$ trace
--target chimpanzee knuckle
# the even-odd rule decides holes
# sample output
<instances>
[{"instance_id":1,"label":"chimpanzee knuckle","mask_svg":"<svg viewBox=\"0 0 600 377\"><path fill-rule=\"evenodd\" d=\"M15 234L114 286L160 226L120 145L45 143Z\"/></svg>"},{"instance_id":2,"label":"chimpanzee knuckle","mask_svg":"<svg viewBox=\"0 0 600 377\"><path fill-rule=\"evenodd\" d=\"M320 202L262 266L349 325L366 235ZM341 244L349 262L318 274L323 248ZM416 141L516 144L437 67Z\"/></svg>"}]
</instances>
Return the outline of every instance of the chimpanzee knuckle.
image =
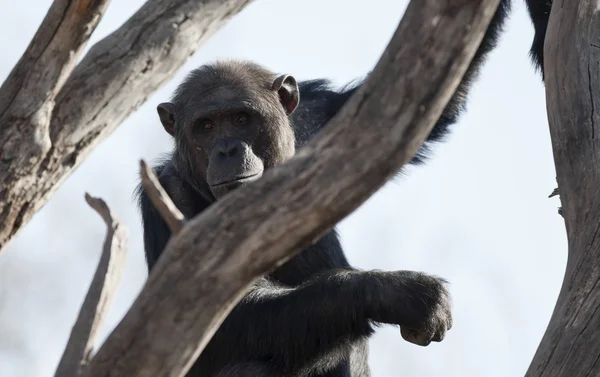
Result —
<instances>
[{"instance_id":1,"label":"chimpanzee knuckle","mask_svg":"<svg viewBox=\"0 0 600 377\"><path fill-rule=\"evenodd\" d=\"M438 306L432 313L430 316L421 318L421 322L417 325L410 326L401 326L401 336L407 341L422 346L426 346L432 342L441 342L445 337L445 335L449 328L448 325L448 318L446 310Z\"/></svg>"},{"instance_id":2,"label":"chimpanzee knuckle","mask_svg":"<svg viewBox=\"0 0 600 377\"><path fill-rule=\"evenodd\" d=\"M446 286L446 282L442 279L418 272L404 272L402 285L404 293L404 301L405 309L403 313L403 318L399 318L399 323L401 326L416 332L419 337L425 337L430 340L439 337L443 337L448 328L450 328L452 323L450 305L450 296ZM417 344L425 345L422 340L406 339Z\"/></svg>"},{"instance_id":3,"label":"chimpanzee knuckle","mask_svg":"<svg viewBox=\"0 0 600 377\"><path fill-rule=\"evenodd\" d=\"M432 337L432 341L437 342L442 342L445 337L447 330L446 326L444 325L442 325L435 334L433 338Z\"/></svg>"},{"instance_id":4,"label":"chimpanzee knuckle","mask_svg":"<svg viewBox=\"0 0 600 377\"><path fill-rule=\"evenodd\" d=\"M418 345L423 346L428 346L432 340L433 334L412 329L403 327L400 330L402 338L408 342Z\"/></svg>"}]
</instances>

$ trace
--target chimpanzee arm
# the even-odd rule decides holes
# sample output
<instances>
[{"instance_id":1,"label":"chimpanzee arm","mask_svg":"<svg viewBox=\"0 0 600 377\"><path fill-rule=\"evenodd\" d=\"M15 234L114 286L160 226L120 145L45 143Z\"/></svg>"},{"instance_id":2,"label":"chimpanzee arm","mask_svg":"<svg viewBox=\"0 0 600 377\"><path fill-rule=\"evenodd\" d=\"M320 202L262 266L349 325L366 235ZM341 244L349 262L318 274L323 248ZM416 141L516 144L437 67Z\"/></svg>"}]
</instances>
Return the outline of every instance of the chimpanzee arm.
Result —
<instances>
[{"instance_id":1,"label":"chimpanzee arm","mask_svg":"<svg viewBox=\"0 0 600 377\"><path fill-rule=\"evenodd\" d=\"M261 360L277 366L278 370L286 375L302 368L313 367L322 356L330 362L334 359L343 357L355 341L372 334L372 321L401 325L426 334L429 340L439 341L451 324L448 296L441 280L410 271L382 272L366 272L347 269L331 271L319 274L297 288L286 287L262 278L233 310L222 325L200 357L198 368L202 367L203 361L217 368L229 360Z\"/></svg>"},{"instance_id":2,"label":"chimpanzee arm","mask_svg":"<svg viewBox=\"0 0 600 377\"><path fill-rule=\"evenodd\" d=\"M497 10L467 71L464 75L462 80L427 139L425 144L413 159L411 163L420 163L424 161L429 143L442 140L447 134L451 125L457 122L460 114L464 109L469 91L487 56L496 46L502 28L510 10L511 0L501 0ZM318 80L300 82L300 104L296 112L292 114L292 122L295 128L298 146L302 146L307 141L338 112L351 96L362 84L350 86L340 91L335 91L328 80Z\"/></svg>"}]
</instances>

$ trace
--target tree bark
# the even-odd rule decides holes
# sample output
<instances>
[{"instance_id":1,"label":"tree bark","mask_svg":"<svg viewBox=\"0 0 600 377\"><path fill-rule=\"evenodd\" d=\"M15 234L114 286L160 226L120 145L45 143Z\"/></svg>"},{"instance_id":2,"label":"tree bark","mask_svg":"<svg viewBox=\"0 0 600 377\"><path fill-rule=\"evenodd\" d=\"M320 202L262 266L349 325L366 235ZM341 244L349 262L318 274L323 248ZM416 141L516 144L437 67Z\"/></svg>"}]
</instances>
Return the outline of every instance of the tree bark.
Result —
<instances>
[{"instance_id":1,"label":"tree bark","mask_svg":"<svg viewBox=\"0 0 600 377\"><path fill-rule=\"evenodd\" d=\"M321 134L284 165L267 172L261 179L228 195L190 222L171 240L132 307L89 364L86 377L181 376L187 371L228 313L256 278L278 266L322 235L362 203L412 158L436 122L467 68L498 4L498 0L415 0L410 3L396 33L370 78Z\"/></svg>"},{"instance_id":2,"label":"tree bark","mask_svg":"<svg viewBox=\"0 0 600 377\"><path fill-rule=\"evenodd\" d=\"M13 206L11 189L25 190L24 185L31 183L36 177L29 176L31 169L39 163L51 147L49 129L56 96L74 67L75 62L106 9L108 1L78 0L55 0L37 32L23 55L0 88L0 222L3 226L0 230L0 248L4 243L3 238L12 231L20 208ZM17 186L11 186L18 182Z\"/></svg>"},{"instance_id":3,"label":"tree bark","mask_svg":"<svg viewBox=\"0 0 600 377\"><path fill-rule=\"evenodd\" d=\"M568 239L568 261L563 285L551 321L527 373L528 377L553 376L600 376L600 261L600 46L598 39L600 32L600 17L597 0L581 0L577 1L554 1L545 44L545 68L547 107L555 163L563 216L565 220Z\"/></svg>"},{"instance_id":4,"label":"tree bark","mask_svg":"<svg viewBox=\"0 0 600 377\"><path fill-rule=\"evenodd\" d=\"M147 195L151 200L153 204L167 224L171 232L171 236L173 236L181 230L185 224L185 217L178 208L161 185L158 178L143 159L140 164L141 178L141 182Z\"/></svg>"},{"instance_id":5,"label":"tree bark","mask_svg":"<svg viewBox=\"0 0 600 377\"><path fill-rule=\"evenodd\" d=\"M50 145L48 129L55 99L65 80L71 72L80 53L105 11L109 1L77 0L56 0L51 6L45 18L27 49L0 89L0 131L2 168L0 168L0 181L9 174L20 175L18 171L27 169L49 149Z\"/></svg>"},{"instance_id":6,"label":"tree bark","mask_svg":"<svg viewBox=\"0 0 600 377\"><path fill-rule=\"evenodd\" d=\"M91 354L97 334L107 314L122 276L126 255L127 231L103 200L98 198L94 198L86 194L85 198L88 203L103 219L107 227L107 233L99 263L85 298L54 376L59 377L77 377L81 375L90 359Z\"/></svg>"},{"instance_id":7,"label":"tree bark","mask_svg":"<svg viewBox=\"0 0 600 377\"><path fill-rule=\"evenodd\" d=\"M81 49L97 22L107 1L94 0L57 0L53 6L25 55L19 62L0 91L0 203L0 251L46 202L64 180L84 159L95 146L108 135L178 70L206 39L228 20L246 6L252 0L150 0L117 30L96 44L76 67L70 77L66 79L76 56L69 53Z\"/></svg>"}]
</instances>

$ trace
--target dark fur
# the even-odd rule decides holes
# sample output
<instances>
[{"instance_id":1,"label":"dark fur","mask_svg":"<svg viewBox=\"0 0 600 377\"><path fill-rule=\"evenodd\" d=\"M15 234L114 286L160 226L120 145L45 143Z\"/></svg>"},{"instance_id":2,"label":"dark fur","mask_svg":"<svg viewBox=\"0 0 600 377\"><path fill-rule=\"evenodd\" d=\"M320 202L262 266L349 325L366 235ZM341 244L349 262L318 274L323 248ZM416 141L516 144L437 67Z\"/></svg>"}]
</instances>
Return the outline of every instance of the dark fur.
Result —
<instances>
[{"instance_id":1,"label":"dark fur","mask_svg":"<svg viewBox=\"0 0 600 377\"><path fill-rule=\"evenodd\" d=\"M534 39L530 51L530 55L535 66L542 74L542 78L544 77L544 73L543 66L544 68L543 48L548 22L553 0L526 0L527 7L534 27Z\"/></svg>"},{"instance_id":2,"label":"dark fur","mask_svg":"<svg viewBox=\"0 0 600 377\"><path fill-rule=\"evenodd\" d=\"M419 273L407 271L381 272L355 270L347 261L337 235L334 230L260 281L234 309L217 332L188 374L195 377L214 376L274 376L364 377L369 375L367 363L367 339L373 332L373 325L384 323L400 325L405 329L412 329L427 340L440 341L451 324L447 293L441 280ZM173 99L173 110L180 123L174 125L175 150L154 167L161 182L188 219L197 215L217 199L206 178L210 160L218 174L227 169L232 160L215 163L216 157L224 155L214 142L208 151L193 147L181 119L190 119L195 111L203 110L208 93L223 87L233 87L235 95L243 92L254 98L262 114L261 133L245 138L244 164L258 156L267 169L285 160L314 135L335 115L360 85L353 85L336 92L327 80L304 81L299 84L300 106L287 118L283 111L289 99L277 103L277 95L268 88L275 75L252 63L222 63L203 67L192 72L178 89ZM412 162L417 164L425 161L430 143L442 140L465 107L468 91L487 55L495 46L510 7L510 0L503 0L466 75L422 148ZM138 191L144 227L145 252L149 268L153 267L169 239L170 231L140 187ZM543 43L551 1L526 0L536 31L531 54L538 69L543 67ZM158 111L169 123L168 114ZM223 105L234 103L230 96Z\"/></svg>"}]
</instances>

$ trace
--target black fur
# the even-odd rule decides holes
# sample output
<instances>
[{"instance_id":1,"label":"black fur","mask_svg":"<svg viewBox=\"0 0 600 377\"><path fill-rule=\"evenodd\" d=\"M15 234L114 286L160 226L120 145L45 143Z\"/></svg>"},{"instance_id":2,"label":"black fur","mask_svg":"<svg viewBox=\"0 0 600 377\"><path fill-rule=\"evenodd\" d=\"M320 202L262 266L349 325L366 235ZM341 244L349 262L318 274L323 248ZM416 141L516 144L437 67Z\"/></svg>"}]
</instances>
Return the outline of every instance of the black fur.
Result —
<instances>
[{"instance_id":1,"label":"black fur","mask_svg":"<svg viewBox=\"0 0 600 377\"><path fill-rule=\"evenodd\" d=\"M188 377L266 376L365 377L370 375L367 364L367 340L378 323L402 325L404 333L415 331L422 341L440 341L451 326L448 297L442 280L419 273L407 271L384 272L360 271L350 266L344 254L337 233L333 230L285 264L259 281L229 315L190 371ZM196 153L188 144L185 133L175 126L176 149L154 167L160 181L187 218L197 215L217 199L207 186L205 174L200 174L191 157ZM336 91L327 79L299 82L300 104L285 123L282 118L271 119L279 124L276 129L293 126L295 149L301 147L335 115L360 85L352 85ZM430 144L442 140L464 109L468 92L488 54L495 46L510 8L510 0L503 0L463 80L422 148L412 162L417 164L425 161ZM179 116L188 111L205 85L219 86L224 81L255 82L254 76L267 78L270 74L253 65L240 65L246 67L234 72L207 66L193 72L179 88L174 98L175 106L179 105ZM156 263L170 236L170 231L139 186L138 191L143 222L146 259L150 270ZM526 0L536 31L531 53L538 68L543 68L543 43L551 1ZM279 163L278 150L260 147L263 140L250 143L250 153L260 154L266 165ZM287 137L285 132L269 138L279 140ZM160 119L170 123L168 114L163 112ZM257 89L251 89L252 93L264 93Z\"/></svg>"},{"instance_id":2,"label":"black fur","mask_svg":"<svg viewBox=\"0 0 600 377\"><path fill-rule=\"evenodd\" d=\"M534 64L541 73L543 79L544 75L543 66L544 68L543 48L548 22L553 0L526 0L527 7L534 27L534 39L531 46L530 55Z\"/></svg>"}]
</instances>

